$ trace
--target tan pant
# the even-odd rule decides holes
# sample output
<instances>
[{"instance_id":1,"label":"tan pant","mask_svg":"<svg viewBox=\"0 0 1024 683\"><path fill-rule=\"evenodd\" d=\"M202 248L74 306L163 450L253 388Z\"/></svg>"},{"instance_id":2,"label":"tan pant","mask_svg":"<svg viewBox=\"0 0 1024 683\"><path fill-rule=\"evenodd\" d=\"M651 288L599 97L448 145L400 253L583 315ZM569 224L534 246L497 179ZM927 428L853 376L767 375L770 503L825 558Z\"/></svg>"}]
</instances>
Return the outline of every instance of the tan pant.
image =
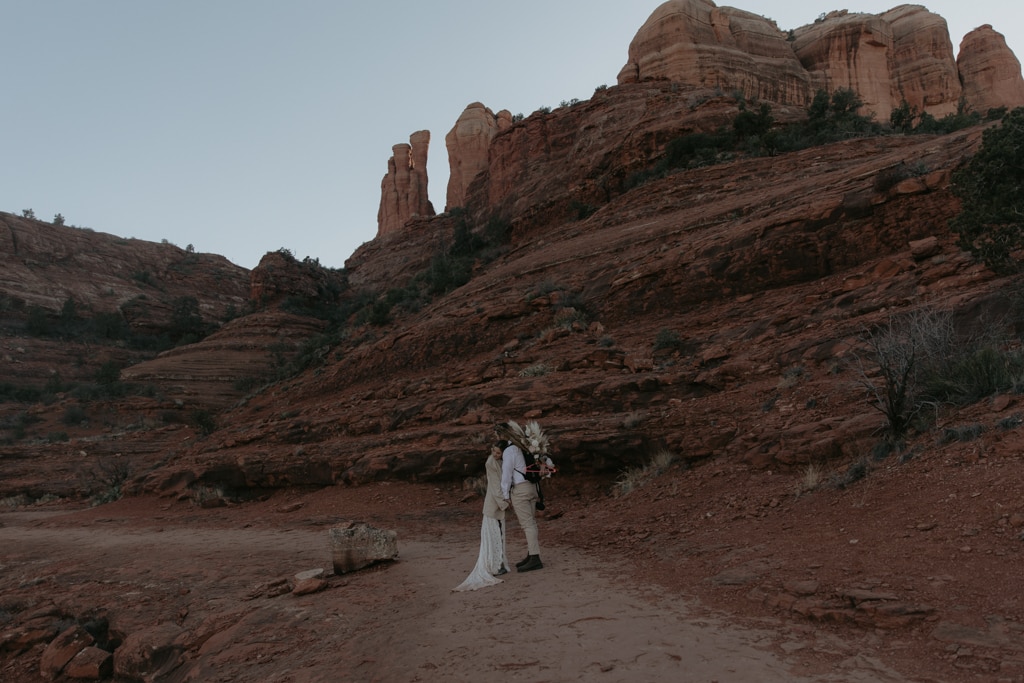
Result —
<instances>
[{"instance_id":1,"label":"tan pant","mask_svg":"<svg viewBox=\"0 0 1024 683\"><path fill-rule=\"evenodd\" d=\"M515 485L512 489L510 497L512 506L521 527L525 535L528 547L528 555L540 555L537 523L535 517L535 503L539 498L535 485L527 482Z\"/></svg>"}]
</instances>

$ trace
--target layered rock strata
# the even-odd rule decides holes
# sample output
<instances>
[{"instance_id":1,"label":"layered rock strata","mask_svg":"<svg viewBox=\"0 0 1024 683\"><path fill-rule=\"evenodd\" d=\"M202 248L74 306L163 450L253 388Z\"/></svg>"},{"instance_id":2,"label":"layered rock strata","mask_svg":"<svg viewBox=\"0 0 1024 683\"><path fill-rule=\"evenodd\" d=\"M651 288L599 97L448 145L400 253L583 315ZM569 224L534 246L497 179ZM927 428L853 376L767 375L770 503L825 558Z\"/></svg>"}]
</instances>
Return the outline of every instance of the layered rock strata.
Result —
<instances>
[{"instance_id":1,"label":"layered rock strata","mask_svg":"<svg viewBox=\"0 0 1024 683\"><path fill-rule=\"evenodd\" d=\"M865 110L884 120L903 100L920 111L939 117L956 111L963 95L972 109L985 112L991 106L1017 106L1024 89L1019 64L999 34L984 26L964 39L959 62L955 59L946 21L921 5L901 5L880 15L833 11L811 24L783 33L772 20L737 9L716 6L711 0L671 0L658 7L636 35L629 48L628 60L618 76L619 84L665 79L694 87L714 87L726 92L782 104L805 106L819 89L833 91L845 87L856 91L865 103Z\"/></svg>"}]
</instances>

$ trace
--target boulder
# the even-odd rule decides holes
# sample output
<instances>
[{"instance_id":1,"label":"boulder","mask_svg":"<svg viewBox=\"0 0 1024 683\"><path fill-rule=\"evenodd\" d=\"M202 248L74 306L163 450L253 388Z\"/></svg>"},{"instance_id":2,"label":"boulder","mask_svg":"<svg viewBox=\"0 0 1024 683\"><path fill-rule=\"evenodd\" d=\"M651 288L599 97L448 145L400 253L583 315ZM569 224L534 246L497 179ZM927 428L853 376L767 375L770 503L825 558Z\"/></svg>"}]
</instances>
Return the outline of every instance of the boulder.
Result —
<instances>
[{"instance_id":1,"label":"boulder","mask_svg":"<svg viewBox=\"0 0 1024 683\"><path fill-rule=\"evenodd\" d=\"M64 672L66 676L73 679L88 680L99 680L109 678L113 671L113 655L105 650L91 645L81 650L66 666Z\"/></svg>"},{"instance_id":2,"label":"boulder","mask_svg":"<svg viewBox=\"0 0 1024 683\"><path fill-rule=\"evenodd\" d=\"M335 574L342 574L358 570L380 562L394 560L398 557L397 532L390 530L381 530L364 523L354 523L347 527L330 529L329 534L333 566Z\"/></svg>"},{"instance_id":3,"label":"boulder","mask_svg":"<svg viewBox=\"0 0 1024 683\"><path fill-rule=\"evenodd\" d=\"M66 665L85 648L92 645L94 641L93 637L81 626L75 625L63 631L49 643L43 652L40 661L40 672L43 678L50 680L57 678L63 671Z\"/></svg>"},{"instance_id":4,"label":"boulder","mask_svg":"<svg viewBox=\"0 0 1024 683\"><path fill-rule=\"evenodd\" d=\"M129 634L115 652L113 665L115 677L129 681L148 681L159 680L182 663L182 657L186 632L174 624L167 622L151 628Z\"/></svg>"}]
</instances>

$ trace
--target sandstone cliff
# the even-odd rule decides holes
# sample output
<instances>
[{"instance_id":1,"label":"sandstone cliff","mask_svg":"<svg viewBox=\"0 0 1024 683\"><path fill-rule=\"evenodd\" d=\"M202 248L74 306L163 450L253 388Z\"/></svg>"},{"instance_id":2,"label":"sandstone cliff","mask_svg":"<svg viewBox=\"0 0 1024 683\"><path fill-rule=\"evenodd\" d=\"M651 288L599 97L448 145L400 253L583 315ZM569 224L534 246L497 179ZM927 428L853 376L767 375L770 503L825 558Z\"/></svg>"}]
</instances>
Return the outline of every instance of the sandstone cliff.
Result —
<instances>
[{"instance_id":1,"label":"sandstone cliff","mask_svg":"<svg viewBox=\"0 0 1024 683\"><path fill-rule=\"evenodd\" d=\"M1021 65L1017 58L1007 46L1004 37L989 25L984 25L967 34L961 42L957 65L964 84L964 97L978 111L983 112L990 108L1024 106L1024 79L1021 74Z\"/></svg>"},{"instance_id":2,"label":"sandstone cliff","mask_svg":"<svg viewBox=\"0 0 1024 683\"><path fill-rule=\"evenodd\" d=\"M512 126L512 114L505 109L495 114L478 101L467 106L445 138L449 158L450 174L447 190L446 211L452 208L464 206L468 187L473 179L488 166L488 155L491 142L497 133Z\"/></svg>"},{"instance_id":3,"label":"sandstone cliff","mask_svg":"<svg viewBox=\"0 0 1024 683\"><path fill-rule=\"evenodd\" d=\"M388 171L381 183L381 199L378 214L378 236L383 236L398 230L412 217L421 216L433 216L435 212L428 196L427 160L430 137L429 131L419 131L410 135L410 142L397 144L393 148L393 154L388 163Z\"/></svg>"},{"instance_id":4,"label":"sandstone cliff","mask_svg":"<svg viewBox=\"0 0 1024 683\"><path fill-rule=\"evenodd\" d=\"M901 101L937 117L956 111L962 93L970 107L983 113L991 106L1018 106L1022 102L1017 88L1021 81L1019 64L997 37L986 31L964 44L959 64L954 58L946 20L919 5L901 5L880 15L833 11L820 20L783 34L772 20L739 10L717 6L710 0L672 0L658 7L631 42L628 60L618 77L619 84L665 79L695 87L713 87L770 102L805 106L817 89L851 88L860 94L867 110L883 121Z\"/></svg>"},{"instance_id":5,"label":"sandstone cliff","mask_svg":"<svg viewBox=\"0 0 1024 683\"><path fill-rule=\"evenodd\" d=\"M618 76L619 85L657 79L666 79L695 87L716 88L727 93L738 91L748 98L788 104L802 105L809 101L809 76L787 42L787 36L773 22L758 15L727 7L718 7L710 0L673 0L658 7L637 33L629 47L628 60Z\"/></svg>"}]
</instances>

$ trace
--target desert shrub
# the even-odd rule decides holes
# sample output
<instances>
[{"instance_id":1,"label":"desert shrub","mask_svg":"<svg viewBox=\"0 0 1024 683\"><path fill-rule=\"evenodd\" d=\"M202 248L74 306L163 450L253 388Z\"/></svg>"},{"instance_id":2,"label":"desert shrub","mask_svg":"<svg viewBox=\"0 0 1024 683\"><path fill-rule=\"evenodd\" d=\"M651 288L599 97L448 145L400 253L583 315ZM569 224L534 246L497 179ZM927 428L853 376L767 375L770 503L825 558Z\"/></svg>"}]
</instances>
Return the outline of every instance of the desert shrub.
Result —
<instances>
[{"instance_id":1,"label":"desert shrub","mask_svg":"<svg viewBox=\"0 0 1024 683\"><path fill-rule=\"evenodd\" d=\"M70 426L76 426L85 421L87 416L83 407L76 404L67 406L61 418L63 424Z\"/></svg>"},{"instance_id":2,"label":"desert shrub","mask_svg":"<svg viewBox=\"0 0 1024 683\"><path fill-rule=\"evenodd\" d=\"M165 410L161 412L159 417L162 422L166 424L184 424L186 420L185 417L180 410Z\"/></svg>"},{"instance_id":3,"label":"desert shrub","mask_svg":"<svg viewBox=\"0 0 1024 683\"><path fill-rule=\"evenodd\" d=\"M713 134L698 132L681 136L670 141L665 148L664 155L656 168L657 173L679 168L695 168L711 165L720 162L723 154L734 149L735 141L731 132L720 132Z\"/></svg>"},{"instance_id":4,"label":"desert shrub","mask_svg":"<svg viewBox=\"0 0 1024 683\"><path fill-rule=\"evenodd\" d=\"M629 468L623 471L617 479L614 486L615 495L624 496L639 488L652 479L660 475L673 465L678 458L673 452L662 449L655 452L645 465Z\"/></svg>"},{"instance_id":5,"label":"desert shrub","mask_svg":"<svg viewBox=\"0 0 1024 683\"><path fill-rule=\"evenodd\" d=\"M950 221L951 228L959 235L959 245L972 253L998 274L1011 274L1021 271L1021 253L1024 248L1024 108L1017 108L1005 115L999 125L985 130L979 150L966 165L953 174L953 192L961 201L961 212Z\"/></svg>"},{"instance_id":6,"label":"desert shrub","mask_svg":"<svg viewBox=\"0 0 1024 683\"><path fill-rule=\"evenodd\" d=\"M574 214L577 220L583 220L591 216L597 211L598 207L575 199L570 202L569 207L570 212Z\"/></svg>"},{"instance_id":7,"label":"desert shrub","mask_svg":"<svg viewBox=\"0 0 1024 683\"><path fill-rule=\"evenodd\" d=\"M83 484L90 493L90 501L94 506L115 501L121 498L123 493L123 486L130 478L132 470L130 460L121 456L115 457L102 457L98 459L87 469L82 474Z\"/></svg>"},{"instance_id":8,"label":"desert shrub","mask_svg":"<svg viewBox=\"0 0 1024 683\"><path fill-rule=\"evenodd\" d=\"M172 301L172 311L170 325L168 333L174 345L185 345L197 342L207 335L212 329L204 323L200 314L198 300L192 296L181 296Z\"/></svg>"},{"instance_id":9,"label":"desert shrub","mask_svg":"<svg viewBox=\"0 0 1024 683\"><path fill-rule=\"evenodd\" d=\"M154 277L150 271L137 271L132 274L132 278L139 283L151 286L155 286L156 282Z\"/></svg>"},{"instance_id":10,"label":"desert shrub","mask_svg":"<svg viewBox=\"0 0 1024 683\"><path fill-rule=\"evenodd\" d=\"M628 429L633 429L640 425L647 417L645 413L637 410L633 410L623 418L623 428Z\"/></svg>"},{"instance_id":11,"label":"desert shrub","mask_svg":"<svg viewBox=\"0 0 1024 683\"><path fill-rule=\"evenodd\" d=\"M817 463L808 463L804 468L797 487L797 495L816 490L822 486L825 480L824 471L823 467Z\"/></svg>"},{"instance_id":12,"label":"desert shrub","mask_svg":"<svg viewBox=\"0 0 1024 683\"><path fill-rule=\"evenodd\" d=\"M216 501L225 501L226 494L223 488L200 484L193 488L190 498L193 504L200 507L208 507Z\"/></svg>"},{"instance_id":13,"label":"desert shrub","mask_svg":"<svg viewBox=\"0 0 1024 683\"><path fill-rule=\"evenodd\" d=\"M677 331L667 328L661 328L657 334L653 345L654 351L663 350L678 351L683 352L687 345Z\"/></svg>"},{"instance_id":14,"label":"desert shrub","mask_svg":"<svg viewBox=\"0 0 1024 683\"><path fill-rule=\"evenodd\" d=\"M940 445L943 445L955 442L969 442L978 439L984 431L984 427L979 424L972 424L945 428L942 433L939 440Z\"/></svg>"},{"instance_id":15,"label":"desert shrub","mask_svg":"<svg viewBox=\"0 0 1024 683\"><path fill-rule=\"evenodd\" d=\"M806 374L806 368L802 365L794 365L786 369L783 373L778 386L781 389L790 388L797 385Z\"/></svg>"},{"instance_id":16,"label":"desert shrub","mask_svg":"<svg viewBox=\"0 0 1024 683\"><path fill-rule=\"evenodd\" d=\"M208 435L215 431L217 427L215 417L209 410L203 409L194 409L189 416L189 423L197 429L204 435Z\"/></svg>"},{"instance_id":17,"label":"desert shrub","mask_svg":"<svg viewBox=\"0 0 1024 683\"><path fill-rule=\"evenodd\" d=\"M998 421L997 425L1000 430L1006 431L1014 429L1018 427L1022 424L1024 424L1024 417L1019 412L1003 418Z\"/></svg>"},{"instance_id":18,"label":"desert shrub","mask_svg":"<svg viewBox=\"0 0 1024 683\"><path fill-rule=\"evenodd\" d=\"M948 114L939 119L926 112L922 112L903 100L899 106L893 109L890 115L889 125L893 132L903 134L929 134L938 135L950 133L979 124L983 118L978 114L971 111L965 100L961 98L956 112Z\"/></svg>"},{"instance_id":19,"label":"desert shrub","mask_svg":"<svg viewBox=\"0 0 1024 683\"><path fill-rule=\"evenodd\" d=\"M838 473L832 478L831 483L837 488L844 489L861 480L867 477L870 467L868 460L862 457L852 462L845 471Z\"/></svg>"},{"instance_id":20,"label":"desert shrub","mask_svg":"<svg viewBox=\"0 0 1024 683\"><path fill-rule=\"evenodd\" d=\"M935 400L961 405L968 405L994 393L1012 387L1015 380L1024 370L1024 359L1019 354L1006 352L994 346L984 346L976 349L967 348L964 353L959 353L940 366L932 369L925 377L923 386L925 394Z\"/></svg>"},{"instance_id":21,"label":"desert shrub","mask_svg":"<svg viewBox=\"0 0 1024 683\"><path fill-rule=\"evenodd\" d=\"M34 305L28 309L26 320L26 330L29 335L37 337L49 336L53 334L55 327L54 323L44 309L38 306Z\"/></svg>"},{"instance_id":22,"label":"desert shrub","mask_svg":"<svg viewBox=\"0 0 1024 683\"><path fill-rule=\"evenodd\" d=\"M1024 371L1024 358L1020 353L1003 350L994 338L999 326L979 325L985 332L980 336L957 332L950 313L923 310L898 318L894 317L863 336L861 350L857 352L859 383L867 390L873 405L885 415L889 437L897 441L920 419L922 406L946 404L967 405L993 393L1011 388Z\"/></svg>"},{"instance_id":23,"label":"desert shrub","mask_svg":"<svg viewBox=\"0 0 1024 683\"><path fill-rule=\"evenodd\" d=\"M550 371L550 367L546 364L542 362L538 362L525 368L518 373L518 377L537 377L547 375Z\"/></svg>"},{"instance_id":24,"label":"desert shrub","mask_svg":"<svg viewBox=\"0 0 1024 683\"><path fill-rule=\"evenodd\" d=\"M572 329L576 324L587 326L589 320L587 312L570 306L559 309L555 314L554 319L555 326Z\"/></svg>"},{"instance_id":25,"label":"desert shrub","mask_svg":"<svg viewBox=\"0 0 1024 683\"><path fill-rule=\"evenodd\" d=\"M33 387L21 387L5 382L0 383L0 401L8 401L20 403L34 403L40 400L42 393L41 389Z\"/></svg>"},{"instance_id":26,"label":"desert shrub","mask_svg":"<svg viewBox=\"0 0 1024 683\"><path fill-rule=\"evenodd\" d=\"M860 340L860 347L854 354L859 384L866 390L872 406L885 416L889 438L899 440L906 433L922 403L923 397L920 386L921 375L932 369L943 356L951 352L954 341L950 314L921 311L905 317L892 317L884 324L864 333Z\"/></svg>"}]
</instances>

